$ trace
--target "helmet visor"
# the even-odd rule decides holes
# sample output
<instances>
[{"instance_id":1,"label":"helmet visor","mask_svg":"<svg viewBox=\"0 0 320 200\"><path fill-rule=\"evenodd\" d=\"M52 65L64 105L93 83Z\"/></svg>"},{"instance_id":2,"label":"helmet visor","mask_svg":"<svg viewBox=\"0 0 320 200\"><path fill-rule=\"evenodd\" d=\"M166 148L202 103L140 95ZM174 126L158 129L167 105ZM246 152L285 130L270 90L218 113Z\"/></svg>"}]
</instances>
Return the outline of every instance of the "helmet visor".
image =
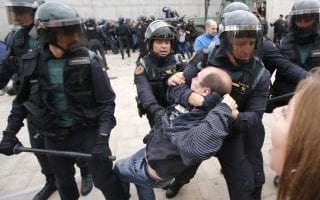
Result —
<instances>
[{"instance_id":1,"label":"helmet visor","mask_svg":"<svg viewBox=\"0 0 320 200\"><path fill-rule=\"evenodd\" d=\"M220 36L222 44L223 45L228 49L231 50L235 44L236 40L238 46L243 46L243 51L248 50L248 48L252 50L259 50L261 46L263 38L263 31L261 25L237 25L235 26L225 26L223 31ZM249 57L252 56L250 52L250 55L246 55Z\"/></svg>"},{"instance_id":2,"label":"helmet visor","mask_svg":"<svg viewBox=\"0 0 320 200\"><path fill-rule=\"evenodd\" d=\"M68 19L52 20L47 22L43 21L40 21L36 22L37 29L38 28L48 28L61 27L77 25L82 24L83 20L80 18L74 18L72 19Z\"/></svg>"},{"instance_id":3,"label":"helmet visor","mask_svg":"<svg viewBox=\"0 0 320 200\"><path fill-rule=\"evenodd\" d=\"M30 13L30 15L33 15L34 10L32 9L34 8L22 6L6 6L6 10L8 22L11 25L17 24L16 19L17 15L26 14L26 13Z\"/></svg>"},{"instance_id":4,"label":"helmet visor","mask_svg":"<svg viewBox=\"0 0 320 200\"><path fill-rule=\"evenodd\" d=\"M172 26L167 23L163 21L157 20L156 20L151 23L150 24L147 29L145 33L145 38L148 39L149 39L154 32L158 29L164 27L174 28ZM163 39L165 39L164 37Z\"/></svg>"}]
</instances>

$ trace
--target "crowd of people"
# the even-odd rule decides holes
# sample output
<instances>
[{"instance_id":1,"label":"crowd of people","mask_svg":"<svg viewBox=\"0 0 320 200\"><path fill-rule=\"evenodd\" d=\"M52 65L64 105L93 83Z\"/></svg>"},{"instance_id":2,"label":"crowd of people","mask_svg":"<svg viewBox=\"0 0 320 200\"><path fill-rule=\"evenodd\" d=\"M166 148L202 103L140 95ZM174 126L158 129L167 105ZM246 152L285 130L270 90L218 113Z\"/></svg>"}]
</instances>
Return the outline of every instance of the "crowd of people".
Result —
<instances>
[{"instance_id":1,"label":"crowd of people","mask_svg":"<svg viewBox=\"0 0 320 200\"><path fill-rule=\"evenodd\" d=\"M75 9L63 3L46 3L40 0L7 0L6 7L10 22L20 26L9 33L5 44L1 42L0 79L0 89L5 88L9 80L14 77L14 88L16 93L0 145L0 153L10 156L16 154L22 145L17 136L26 118L31 147L59 151L73 151L91 154L92 159L84 159L35 154L46 179L44 187L34 196L34 200L48 199L58 189L61 200L76 200L80 196L75 180L75 163L80 169L82 181L80 193L86 196L94 186L100 190L107 200L125 200L130 198L130 182L136 186L139 200L155 200L154 187L166 188L166 198L174 198L181 188L194 177L201 163L214 155L218 160L228 188L229 198L233 200L260 200L265 180L262 149L266 131L262 122L264 113L272 112L275 119L272 129L271 168L278 174L279 186L277 198L281 200L292 199L312 200L320 198L319 179L320 158L315 152L320 148L319 126L316 120L319 115L318 91L320 87L319 33L320 29L320 2L316 0L297 0L292 7L286 24L281 17L272 26L281 31L273 41L266 36L266 23L257 12L252 12L246 4L239 2L230 3L224 9L219 23L211 19L206 21L204 32L198 32L191 19L185 23L179 23L179 14L167 7L162 8L166 19L139 17L137 22L121 18L115 23L109 20L97 22L92 17L84 21ZM113 164L109 140L112 129L116 126L115 111L115 94L106 71L109 67L105 58L106 51L110 50L124 59L125 53L130 57L131 48L140 52L134 72L134 81L137 93L138 114L142 117L146 115L151 129L143 139L145 147ZM275 81L270 80L275 72Z\"/></svg>"}]
</instances>

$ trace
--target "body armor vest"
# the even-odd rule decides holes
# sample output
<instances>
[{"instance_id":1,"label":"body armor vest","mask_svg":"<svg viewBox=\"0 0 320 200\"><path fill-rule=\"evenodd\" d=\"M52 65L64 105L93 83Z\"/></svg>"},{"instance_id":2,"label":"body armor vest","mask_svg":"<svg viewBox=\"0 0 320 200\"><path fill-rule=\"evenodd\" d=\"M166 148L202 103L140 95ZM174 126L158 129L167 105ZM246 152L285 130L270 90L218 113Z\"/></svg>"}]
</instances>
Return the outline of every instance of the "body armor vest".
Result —
<instances>
[{"instance_id":1,"label":"body armor vest","mask_svg":"<svg viewBox=\"0 0 320 200\"><path fill-rule=\"evenodd\" d=\"M247 99L258 83L265 72L265 68L261 60L256 57L252 58L249 62L237 67L233 66L225 57L215 57L217 47L215 49L209 52L207 58L207 65L218 67L226 70L230 76L232 80L232 87L231 96L236 100L239 107L240 113L244 109Z\"/></svg>"},{"instance_id":2,"label":"body armor vest","mask_svg":"<svg viewBox=\"0 0 320 200\"><path fill-rule=\"evenodd\" d=\"M182 59L181 55L177 54L172 54L164 58L161 58L157 56L153 55L149 55L144 57L145 58L140 59L140 63L144 68L148 79L152 88L153 94L154 92L155 97L160 105L165 107L169 106L169 105L166 99L167 83L166 83L168 78L175 73L183 70L183 69L182 65L181 67Z\"/></svg>"},{"instance_id":3,"label":"body armor vest","mask_svg":"<svg viewBox=\"0 0 320 200\"><path fill-rule=\"evenodd\" d=\"M90 64L91 60L95 54L91 54L86 48L81 48L69 55L63 69L63 77L64 83L62 87L54 87L50 84L48 70L48 61L45 60L45 56L43 52L32 52L23 56L22 79L22 86L17 95L17 101L23 104L27 109L32 123L39 129L47 130L57 126L58 121L64 118L67 113L57 109L56 109L52 102L52 94L64 92L68 103L68 108L67 112L71 114L74 119L79 123L96 124L97 110L91 82L91 68Z\"/></svg>"},{"instance_id":4,"label":"body armor vest","mask_svg":"<svg viewBox=\"0 0 320 200\"><path fill-rule=\"evenodd\" d=\"M307 71L309 71L313 68L319 66L320 66L320 41L319 36L311 46L310 50L306 59L304 63L301 62L300 54L297 46L294 42L294 40L293 36L289 35L287 35L287 36L283 41L280 48L281 52L285 57L285 58L298 65L302 67ZM280 74L276 72L276 77L273 86L272 92L274 96L278 96L286 94L293 92L297 84L287 81L287 79Z\"/></svg>"}]
</instances>

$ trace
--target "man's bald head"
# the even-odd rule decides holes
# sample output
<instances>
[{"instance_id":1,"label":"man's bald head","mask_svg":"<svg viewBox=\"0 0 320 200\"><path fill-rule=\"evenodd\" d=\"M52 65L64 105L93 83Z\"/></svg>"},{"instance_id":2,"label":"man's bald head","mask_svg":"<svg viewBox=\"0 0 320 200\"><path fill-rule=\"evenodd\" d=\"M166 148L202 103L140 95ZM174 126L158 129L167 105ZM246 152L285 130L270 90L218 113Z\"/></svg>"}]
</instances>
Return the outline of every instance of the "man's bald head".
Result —
<instances>
[{"instance_id":1,"label":"man's bald head","mask_svg":"<svg viewBox=\"0 0 320 200\"><path fill-rule=\"evenodd\" d=\"M232 88L232 80L228 73L222 69L210 66L208 66L199 72L197 76L193 80L192 78L191 90L205 96L212 93L212 92L216 92L222 96L225 94L230 93ZM203 92L207 89L207 90L210 90L206 92Z\"/></svg>"},{"instance_id":2,"label":"man's bald head","mask_svg":"<svg viewBox=\"0 0 320 200\"><path fill-rule=\"evenodd\" d=\"M205 26L206 32L207 33L211 35L213 35L217 33L217 26L218 28L217 22L211 19L208 19L206 22Z\"/></svg>"}]
</instances>

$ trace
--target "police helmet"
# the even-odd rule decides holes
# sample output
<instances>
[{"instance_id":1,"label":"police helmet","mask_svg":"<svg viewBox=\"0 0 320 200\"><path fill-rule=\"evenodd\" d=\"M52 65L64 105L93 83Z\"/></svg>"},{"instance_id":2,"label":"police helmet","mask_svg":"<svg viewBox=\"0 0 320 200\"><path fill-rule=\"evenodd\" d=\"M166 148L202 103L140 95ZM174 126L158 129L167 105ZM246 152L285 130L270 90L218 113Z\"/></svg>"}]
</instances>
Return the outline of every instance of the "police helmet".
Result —
<instances>
[{"instance_id":1,"label":"police helmet","mask_svg":"<svg viewBox=\"0 0 320 200\"><path fill-rule=\"evenodd\" d=\"M56 37L58 33L68 35L76 33L80 33L78 35L84 39L84 32L83 21L80 17L77 11L71 7L65 4L57 3L45 3L40 6L37 10L35 14L35 25L38 30L39 37L41 45L48 44L52 44L56 45Z\"/></svg>"},{"instance_id":2,"label":"police helmet","mask_svg":"<svg viewBox=\"0 0 320 200\"><path fill-rule=\"evenodd\" d=\"M311 37L318 32L319 28L319 18L320 4L319 0L298 0L293 6L289 15L289 32L293 33L298 38L303 40L311 36ZM308 27L299 27L299 23L301 20L308 21L313 21L313 23Z\"/></svg>"},{"instance_id":3,"label":"police helmet","mask_svg":"<svg viewBox=\"0 0 320 200\"><path fill-rule=\"evenodd\" d=\"M171 40L171 41L175 39L175 35L173 30L173 26L172 26L163 20L156 20L152 22L151 22L147 28L145 34L145 39L147 43L148 48L151 49L152 41L155 39L166 39Z\"/></svg>"},{"instance_id":4,"label":"police helmet","mask_svg":"<svg viewBox=\"0 0 320 200\"><path fill-rule=\"evenodd\" d=\"M223 14L235 11L236 10L244 10L250 12L250 9L245 3L241 2L233 2L229 4L223 9Z\"/></svg>"},{"instance_id":5,"label":"police helmet","mask_svg":"<svg viewBox=\"0 0 320 200\"><path fill-rule=\"evenodd\" d=\"M220 33L223 29L223 21L227 14L237 10L242 10L250 12L250 9L245 3L241 2L233 2L229 4L223 9L223 12L220 19L219 27L219 31Z\"/></svg>"},{"instance_id":6,"label":"police helmet","mask_svg":"<svg viewBox=\"0 0 320 200\"><path fill-rule=\"evenodd\" d=\"M241 10L238 10L231 12L227 15L223 21L223 30L221 30L220 35L220 40L221 46L223 46L226 50L230 50L232 46L233 39L236 38L255 38L256 40L255 48L257 49L260 45L262 41L263 33L262 27L260 22L256 16L252 13L247 11Z\"/></svg>"},{"instance_id":7,"label":"police helmet","mask_svg":"<svg viewBox=\"0 0 320 200\"><path fill-rule=\"evenodd\" d=\"M8 0L5 2L5 6L9 24L15 24L15 17L17 14L28 13L32 16L34 16L35 11L40 5L44 3L44 0Z\"/></svg>"}]
</instances>

